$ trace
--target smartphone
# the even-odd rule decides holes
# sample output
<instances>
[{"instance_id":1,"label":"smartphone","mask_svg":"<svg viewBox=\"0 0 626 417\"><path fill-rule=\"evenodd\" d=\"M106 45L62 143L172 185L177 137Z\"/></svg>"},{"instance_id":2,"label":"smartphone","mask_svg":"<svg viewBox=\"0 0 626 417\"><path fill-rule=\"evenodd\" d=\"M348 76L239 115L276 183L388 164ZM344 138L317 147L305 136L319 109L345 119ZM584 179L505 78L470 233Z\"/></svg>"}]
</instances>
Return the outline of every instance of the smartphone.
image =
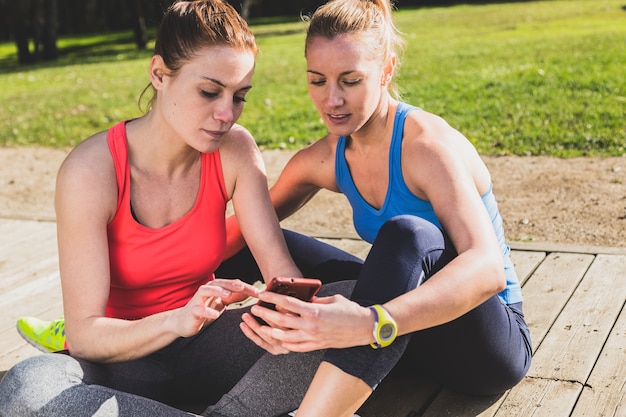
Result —
<instances>
[{"instance_id":1,"label":"smartphone","mask_svg":"<svg viewBox=\"0 0 626 417\"><path fill-rule=\"evenodd\" d=\"M322 284L319 279L309 278L277 277L274 277L266 287L266 291L269 291L294 297L304 301L309 301L317 294L320 289ZM275 310L275 305L270 303L259 301L257 304L261 306ZM262 324L266 324L263 320L257 317L256 319Z\"/></svg>"}]
</instances>

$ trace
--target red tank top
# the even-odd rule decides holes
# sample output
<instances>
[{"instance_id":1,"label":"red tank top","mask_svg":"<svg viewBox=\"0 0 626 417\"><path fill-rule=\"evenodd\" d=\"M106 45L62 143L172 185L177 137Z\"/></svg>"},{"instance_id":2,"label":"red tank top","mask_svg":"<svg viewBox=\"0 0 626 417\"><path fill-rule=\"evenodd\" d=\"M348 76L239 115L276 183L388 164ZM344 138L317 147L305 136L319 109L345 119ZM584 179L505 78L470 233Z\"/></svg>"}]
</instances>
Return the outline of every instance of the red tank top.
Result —
<instances>
[{"instance_id":1,"label":"red tank top","mask_svg":"<svg viewBox=\"0 0 626 417\"><path fill-rule=\"evenodd\" d=\"M118 191L116 214L108 226L108 236L110 263L110 293L106 309L106 316L127 319L135 319L184 306L202 284L214 279L214 272L222 260L225 248L225 213L227 200L219 152L202 154L200 187L194 206L187 214L170 224L160 228L149 228L138 223L132 215L130 196L130 169L125 122L121 122L108 131L108 144L114 161Z\"/></svg>"}]
</instances>

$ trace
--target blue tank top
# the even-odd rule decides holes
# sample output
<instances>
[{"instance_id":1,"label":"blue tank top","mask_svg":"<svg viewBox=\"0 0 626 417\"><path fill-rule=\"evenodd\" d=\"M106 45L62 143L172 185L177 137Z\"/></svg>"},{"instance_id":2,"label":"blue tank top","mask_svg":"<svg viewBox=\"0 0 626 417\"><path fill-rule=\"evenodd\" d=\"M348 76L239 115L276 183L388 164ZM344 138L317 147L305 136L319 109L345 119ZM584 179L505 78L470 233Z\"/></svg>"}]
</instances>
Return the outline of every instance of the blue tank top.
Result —
<instances>
[{"instance_id":1,"label":"blue tank top","mask_svg":"<svg viewBox=\"0 0 626 417\"><path fill-rule=\"evenodd\" d=\"M336 180L340 191L348 198L353 210L353 221L355 229L361 238L372 244L382 225L388 220L396 215L405 214L415 215L432 223L442 230L441 225L435 214L431 203L415 196L408 188L403 178L401 168L401 149L405 120L408 113L417 108L404 103L400 103L396 112L389 155L389 183L384 203L380 209L376 209L364 200L357 189L351 176L345 157L346 136L340 137L337 145L335 162ZM522 301L521 287L512 262L509 255L510 248L505 241L502 218L499 212L495 197L491 187L481 198L489 214L502 252L507 283L505 290L498 294L501 300L507 304L514 304Z\"/></svg>"}]
</instances>

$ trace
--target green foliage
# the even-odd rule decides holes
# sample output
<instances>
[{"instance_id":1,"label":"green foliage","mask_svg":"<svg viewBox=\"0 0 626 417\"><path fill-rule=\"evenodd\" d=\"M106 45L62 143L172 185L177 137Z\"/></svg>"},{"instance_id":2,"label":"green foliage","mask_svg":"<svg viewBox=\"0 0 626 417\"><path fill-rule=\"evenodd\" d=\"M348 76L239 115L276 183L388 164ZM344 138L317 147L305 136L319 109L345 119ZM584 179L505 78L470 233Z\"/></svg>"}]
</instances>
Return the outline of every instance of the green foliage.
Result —
<instances>
[{"instance_id":1,"label":"green foliage","mask_svg":"<svg viewBox=\"0 0 626 417\"><path fill-rule=\"evenodd\" d=\"M469 138L483 154L537 154L561 156L602 155L624 155L626 146L626 79L623 68L626 61L626 14L621 0L566 0L399 10L394 16L407 41L397 80L404 100L440 115ZM136 51L130 32L78 38L64 38L59 41L61 60L29 67L16 67L14 45L0 43L0 145L20 145L71 146L95 132L107 128L119 120L140 116L136 100L148 81L147 69L150 53ZM260 146L299 148L323 135L325 130L307 94L303 48L305 25L301 22L252 24L261 48L251 91L240 122L254 134Z\"/></svg>"}]
</instances>

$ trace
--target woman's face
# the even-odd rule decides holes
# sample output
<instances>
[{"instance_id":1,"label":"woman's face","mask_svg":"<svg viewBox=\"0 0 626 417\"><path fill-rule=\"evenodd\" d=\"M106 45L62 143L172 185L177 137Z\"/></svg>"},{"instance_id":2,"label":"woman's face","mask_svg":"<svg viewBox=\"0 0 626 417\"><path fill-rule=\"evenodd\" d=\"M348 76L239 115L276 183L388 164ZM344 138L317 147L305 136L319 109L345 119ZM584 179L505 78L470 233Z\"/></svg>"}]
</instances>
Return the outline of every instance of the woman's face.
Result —
<instances>
[{"instance_id":1,"label":"woman's face","mask_svg":"<svg viewBox=\"0 0 626 417\"><path fill-rule=\"evenodd\" d=\"M333 39L322 37L316 37L309 40L306 57L309 94L319 114L331 133L340 136L349 135L359 130L368 122L380 103L382 94L386 92L383 70L380 58L372 57L364 36L355 34L337 36Z\"/></svg>"},{"instance_id":2,"label":"woman's face","mask_svg":"<svg viewBox=\"0 0 626 417\"><path fill-rule=\"evenodd\" d=\"M255 61L255 55L249 51L241 51L225 46L213 46L200 50L192 60L184 64L175 75L163 75L161 83L154 87L158 89L157 102L158 109L171 129L190 146L201 152L212 152L218 148L224 137L242 113L246 94L250 90ZM153 65L162 65L161 57L154 57ZM166 68L163 73L167 74Z\"/></svg>"}]
</instances>

